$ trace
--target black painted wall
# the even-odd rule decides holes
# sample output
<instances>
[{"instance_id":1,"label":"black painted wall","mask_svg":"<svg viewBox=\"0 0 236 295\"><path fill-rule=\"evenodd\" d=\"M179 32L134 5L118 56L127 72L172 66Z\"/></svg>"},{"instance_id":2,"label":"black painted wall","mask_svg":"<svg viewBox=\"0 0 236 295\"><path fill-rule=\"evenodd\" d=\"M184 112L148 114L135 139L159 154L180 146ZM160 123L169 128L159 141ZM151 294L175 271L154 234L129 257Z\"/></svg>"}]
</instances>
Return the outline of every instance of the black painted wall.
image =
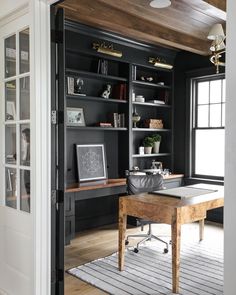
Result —
<instances>
[{"instance_id":1,"label":"black painted wall","mask_svg":"<svg viewBox=\"0 0 236 295\"><path fill-rule=\"evenodd\" d=\"M187 144L187 137L186 127L188 123L187 120L188 116L187 112L186 103L190 98L187 92L186 84L187 78L187 72L190 71L199 69L212 67L214 71L214 67L209 60L209 56L202 56L184 51L182 51L177 54L175 61L174 84L174 173L183 173L187 176L186 162Z\"/></svg>"}]
</instances>

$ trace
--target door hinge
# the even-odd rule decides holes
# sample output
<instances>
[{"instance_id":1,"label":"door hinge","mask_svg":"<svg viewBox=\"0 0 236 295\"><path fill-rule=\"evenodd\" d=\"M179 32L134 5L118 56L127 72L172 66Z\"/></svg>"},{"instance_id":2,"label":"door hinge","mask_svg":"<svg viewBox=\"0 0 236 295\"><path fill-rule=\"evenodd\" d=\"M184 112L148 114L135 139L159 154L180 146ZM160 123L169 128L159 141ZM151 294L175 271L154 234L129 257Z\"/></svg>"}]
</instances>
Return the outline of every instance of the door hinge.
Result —
<instances>
[{"instance_id":1,"label":"door hinge","mask_svg":"<svg viewBox=\"0 0 236 295\"><path fill-rule=\"evenodd\" d=\"M52 203L53 205L60 204L64 202L64 192L61 190L52 190L51 193L51 197Z\"/></svg>"},{"instance_id":2,"label":"door hinge","mask_svg":"<svg viewBox=\"0 0 236 295\"><path fill-rule=\"evenodd\" d=\"M57 111L56 110L52 110L51 115L51 123L53 124L57 124Z\"/></svg>"},{"instance_id":3,"label":"door hinge","mask_svg":"<svg viewBox=\"0 0 236 295\"><path fill-rule=\"evenodd\" d=\"M64 122L64 112L55 110L52 110L51 113L51 123L54 125L59 124L63 124Z\"/></svg>"}]
</instances>

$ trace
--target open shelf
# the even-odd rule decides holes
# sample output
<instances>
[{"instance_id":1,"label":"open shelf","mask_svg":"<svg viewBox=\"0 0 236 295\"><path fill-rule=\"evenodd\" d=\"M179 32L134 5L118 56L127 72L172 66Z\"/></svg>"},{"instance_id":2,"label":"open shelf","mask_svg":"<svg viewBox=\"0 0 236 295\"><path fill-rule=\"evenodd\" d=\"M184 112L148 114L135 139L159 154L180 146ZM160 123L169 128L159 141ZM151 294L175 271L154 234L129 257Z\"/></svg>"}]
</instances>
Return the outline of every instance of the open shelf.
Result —
<instances>
[{"instance_id":1,"label":"open shelf","mask_svg":"<svg viewBox=\"0 0 236 295\"><path fill-rule=\"evenodd\" d=\"M139 158L154 157L168 156L172 155L169 153L160 153L156 154L142 154L144 155L140 154L133 154L132 157L135 158Z\"/></svg>"},{"instance_id":2,"label":"open shelf","mask_svg":"<svg viewBox=\"0 0 236 295\"><path fill-rule=\"evenodd\" d=\"M160 129L144 128L132 128L132 131L139 132L171 132L171 129L163 129L165 128Z\"/></svg>"},{"instance_id":3,"label":"open shelf","mask_svg":"<svg viewBox=\"0 0 236 295\"><path fill-rule=\"evenodd\" d=\"M80 127L82 126L67 126L67 129L70 130L70 129L72 130L76 129L77 130L83 130L90 131L88 130L97 131L127 131L127 128L123 127L116 128L114 127L102 127L84 126Z\"/></svg>"},{"instance_id":4,"label":"open shelf","mask_svg":"<svg viewBox=\"0 0 236 295\"><path fill-rule=\"evenodd\" d=\"M66 72L67 74L71 74L79 76L80 75L85 77L94 79L109 80L118 81L127 82L128 80L126 78L115 76L100 74L92 72L77 70L72 69L68 68L67 67Z\"/></svg>"},{"instance_id":5,"label":"open shelf","mask_svg":"<svg viewBox=\"0 0 236 295\"><path fill-rule=\"evenodd\" d=\"M173 107L171 105L163 104L158 104L146 102L134 102L131 104L136 105L144 106L151 107L149 106L154 107L152 106L156 107L161 108L159 107L164 108L169 108Z\"/></svg>"},{"instance_id":6,"label":"open shelf","mask_svg":"<svg viewBox=\"0 0 236 295\"><path fill-rule=\"evenodd\" d=\"M72 95L73 94L67 94L66 97L70 99L80 100L87 101L95 101L105 103L127 103L127 100L114 99L110 98L109 99L100 97L90 96L84 96L76 94Z\"/></svg>"},{"instance_id":7,"label":"open shelf","mask_svg":"<svg viewBox=\"0 0 236 295\"><path fill-rule=\"evenodd\" d=\"M171 89L171 87L170 86L155 84L156 83L152 83L141 81L133 80L132 83L136 85L141 86L153 87L163 89Z\"/></svg>"}]
</instances>

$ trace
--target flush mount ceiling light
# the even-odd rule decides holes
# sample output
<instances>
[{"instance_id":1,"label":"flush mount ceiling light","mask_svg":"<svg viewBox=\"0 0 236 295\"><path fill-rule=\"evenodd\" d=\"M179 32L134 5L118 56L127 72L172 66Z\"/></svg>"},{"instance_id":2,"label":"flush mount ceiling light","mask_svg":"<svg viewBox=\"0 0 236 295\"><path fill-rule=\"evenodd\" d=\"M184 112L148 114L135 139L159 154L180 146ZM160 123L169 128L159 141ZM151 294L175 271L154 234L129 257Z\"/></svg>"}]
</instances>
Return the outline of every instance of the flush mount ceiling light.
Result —
<instances>
[{"instance_id":1,"label":"flush mount ceiling light","mask_svg":"<svg viewBox=\"0 0 236 295\"><path fill-rule=\"evenodd\" d=\"M223 53L225 53L225 45L224 41L226 37L224 33L224 32L223 28L221 24L214 24L209 33L207 38L210 40L212 40L212 45L211 43L210 49L212 53L210 60L216 67L216 73L219 73L219 66L225 66L225 62L220 61L220 57L221 58Z\"/></svg>"},{"instance_id":2,"label":"flush mount ceiling light","mask_svg":"<svg viewBox=\"0 0 236 295\"><path fill-rule=\"evenodd\" d=\"M150 6L154 8L165 8L170 6L171 4L171 0L154 0L150 2Z\"/></svg>"}]
</instances>

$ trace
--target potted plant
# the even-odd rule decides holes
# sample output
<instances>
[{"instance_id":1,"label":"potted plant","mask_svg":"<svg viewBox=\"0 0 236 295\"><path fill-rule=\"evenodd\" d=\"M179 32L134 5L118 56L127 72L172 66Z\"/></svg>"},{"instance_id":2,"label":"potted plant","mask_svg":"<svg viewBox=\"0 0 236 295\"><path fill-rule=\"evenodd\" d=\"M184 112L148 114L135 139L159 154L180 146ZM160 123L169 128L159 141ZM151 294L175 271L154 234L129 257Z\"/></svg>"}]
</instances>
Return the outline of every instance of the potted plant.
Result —
<instances>
[{"instance_id":1,"label":"potted plant","mask_svg":"<svg viewBox=\"0 0 236 295\"><path fill-rule=\"evenodd\" d=\"M143 141L144 149L144 153L146 154L150 154L152 153L152 149L154 144L154 141L152 137L150 136L146 136L148 137L145 137Z\"/></svg>"},{"instance_id":2,"label":"potted plant","mask_svg":"<svg viewBox=\"0 0 236 295\"><path fill-rule=\"evenodd\" d=\"M151 136L153 140L153 152L157 154L159 153L161 139L161 135L157 134L154 134Z\"/></svg>"}]
</instances>

